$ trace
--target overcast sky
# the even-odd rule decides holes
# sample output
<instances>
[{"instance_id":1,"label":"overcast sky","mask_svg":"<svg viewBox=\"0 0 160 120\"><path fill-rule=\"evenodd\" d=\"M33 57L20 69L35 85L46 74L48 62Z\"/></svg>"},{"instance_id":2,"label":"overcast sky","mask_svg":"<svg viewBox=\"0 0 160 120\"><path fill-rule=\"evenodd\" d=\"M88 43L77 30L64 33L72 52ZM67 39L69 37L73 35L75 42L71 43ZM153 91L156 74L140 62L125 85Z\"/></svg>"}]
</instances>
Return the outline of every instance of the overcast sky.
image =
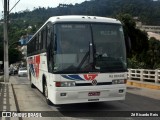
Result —
<instances>
[{"instance_id":1,"label":"overcast sky","mask_svg":"<svg viewBox=\"0 0 160 120\"><path fill-rule=\"evenodd\" d=\"M26 9L33 10L34 6L36 8L40 6L41 7L47 7L45 8L50 7L56 7L60 4L58 3L68 4L73 3L71 4L80 3L87 0L21 0L20 1L16 6L12 11L12 12L16 12L26 10ZM0 18L1 18L3 14L2 12L4 9L4 0L0 0ZM10 10L15 4L15 3L19 1L19 0L10 0Z\"/></svg>"}]
</instances>

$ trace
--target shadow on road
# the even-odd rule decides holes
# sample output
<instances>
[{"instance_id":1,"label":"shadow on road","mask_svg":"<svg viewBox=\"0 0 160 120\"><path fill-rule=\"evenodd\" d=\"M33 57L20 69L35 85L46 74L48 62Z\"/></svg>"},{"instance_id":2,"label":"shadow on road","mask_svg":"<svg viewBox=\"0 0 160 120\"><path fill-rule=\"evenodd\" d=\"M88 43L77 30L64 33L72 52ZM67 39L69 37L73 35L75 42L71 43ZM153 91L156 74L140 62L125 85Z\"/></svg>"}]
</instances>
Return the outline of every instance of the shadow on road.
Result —
<instances>
[{"instance_id":1,"label":"shadow on road","mask_svg":"<svg viewBox=\"0 0 160 120\"><path fill-rule=\"evenodd\" d=\"M69 104L57 106L57 109L61 111L92 111L101 110L99 111L106 110L117 110L117 107L110 104L109 103L107 104L103 102L97 103L99 102L94 102L92 103L85 103L73 104Z\"/></svg>"},{"instance_id":2,"label":"shadow on road","mask_svg":"<svg viewBox=\"0 0 160 120\"><path fill-rule=\"evenodd\" d=\"M115 116L115 113L111 112L112 111L118 112L117 111L119 108L116 106L112 104L109 103L111 102L105 103L101 102L99 103L87 103L73 104L63 105L57 106L58 111L65 116L70 117L97 117L102 116L100 117L113 116L111 117Z\"/></svg>"}]
</instances>

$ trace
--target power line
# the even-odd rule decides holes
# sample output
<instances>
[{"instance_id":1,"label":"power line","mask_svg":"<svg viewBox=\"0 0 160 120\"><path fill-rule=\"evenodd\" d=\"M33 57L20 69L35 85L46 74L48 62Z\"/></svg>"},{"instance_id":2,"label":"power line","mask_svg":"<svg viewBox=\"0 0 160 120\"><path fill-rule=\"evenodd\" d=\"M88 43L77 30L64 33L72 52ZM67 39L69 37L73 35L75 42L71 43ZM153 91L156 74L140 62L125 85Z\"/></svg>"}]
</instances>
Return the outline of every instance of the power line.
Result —
<instances>
[{"instance_id":1,"label":"power line","mask_svg":"<svg viewBox=\"0 0 160 120\"><path fill-rule=\"evenodd\" d=\"M15 4L9 12L10 13L14 8L20 1L20 0L19 1L15 3Z\"/></svg>"}]
</instances>

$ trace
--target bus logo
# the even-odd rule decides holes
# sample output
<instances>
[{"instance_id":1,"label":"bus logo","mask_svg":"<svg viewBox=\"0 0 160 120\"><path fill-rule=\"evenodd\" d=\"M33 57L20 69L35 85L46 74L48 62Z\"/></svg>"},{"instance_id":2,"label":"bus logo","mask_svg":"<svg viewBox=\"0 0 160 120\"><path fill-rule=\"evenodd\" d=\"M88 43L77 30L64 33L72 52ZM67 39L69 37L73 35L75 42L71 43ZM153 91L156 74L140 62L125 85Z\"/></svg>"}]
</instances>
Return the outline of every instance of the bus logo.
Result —
<instances>
[{"instance_id":1,"label":"bus logo","mask_svg":"<svg viewBox=\"0 0 160 120\"><path fill-rule=\"evenodd\" d=\"M90 80L94 80L96 78L97 74L88 74L84 75L84 78L89 81Z\"/></svg>"},{"instance_id":2,"label":"bus logo","mask_svg":"<svg viewBox=\"0 0 160 120\"><path fill-rule=\"evenodd\" d=\"M97 84L97 80L93 80L92 83L93 86L96 86Z\"/></svg>"}]
</instances>

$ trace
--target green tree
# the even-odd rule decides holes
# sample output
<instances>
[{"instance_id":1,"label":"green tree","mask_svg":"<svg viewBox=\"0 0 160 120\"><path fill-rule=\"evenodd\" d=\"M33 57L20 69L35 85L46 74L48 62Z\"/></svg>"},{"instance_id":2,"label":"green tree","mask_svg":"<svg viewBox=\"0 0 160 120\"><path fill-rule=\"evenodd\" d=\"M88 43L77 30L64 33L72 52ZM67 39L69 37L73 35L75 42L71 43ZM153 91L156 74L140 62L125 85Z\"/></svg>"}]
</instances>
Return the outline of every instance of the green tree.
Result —
<instances>
[{"instance_id":1,"label":"green tree","mask_svg":"<svg viewBox=\"0 0 160 120\"><path fill-rule=\"evenodd\" d=\"M146 61L149 66L151 69L155 69L160 68L160 41L156 40L154 37L151 37L149 41L149 50L147 52L147 57Z\"/></svg>"},{"instance_id":2,"label":"green tree","mask_svg":"<svg viewBox=\"0 0 160 120\"><path fill-rule=\"evenodd\" d=\"M143 52L148 50L148 38L147 33L136 28L136 24L131 15L127 14L119 14L118 16L117 14L117 19L119 19L122 23L124 27L124 30L126 38L126 40L128 36L130 38L132 47L131 54L130 56L133 57L131 56L136 55L138 59L139 54L143 53Z\"/></svg>"},{"instance_id":3,"label":"green tree","mask_svg":"<svg viewBox=\"0 0 160 120\"><path fill-rule=\"evenodd\" d=\"M22 60L23 56L21 52L19 50L12 48L10 48L9 51L9 64L15 63Z\"/></svg>"}]
</instances>

